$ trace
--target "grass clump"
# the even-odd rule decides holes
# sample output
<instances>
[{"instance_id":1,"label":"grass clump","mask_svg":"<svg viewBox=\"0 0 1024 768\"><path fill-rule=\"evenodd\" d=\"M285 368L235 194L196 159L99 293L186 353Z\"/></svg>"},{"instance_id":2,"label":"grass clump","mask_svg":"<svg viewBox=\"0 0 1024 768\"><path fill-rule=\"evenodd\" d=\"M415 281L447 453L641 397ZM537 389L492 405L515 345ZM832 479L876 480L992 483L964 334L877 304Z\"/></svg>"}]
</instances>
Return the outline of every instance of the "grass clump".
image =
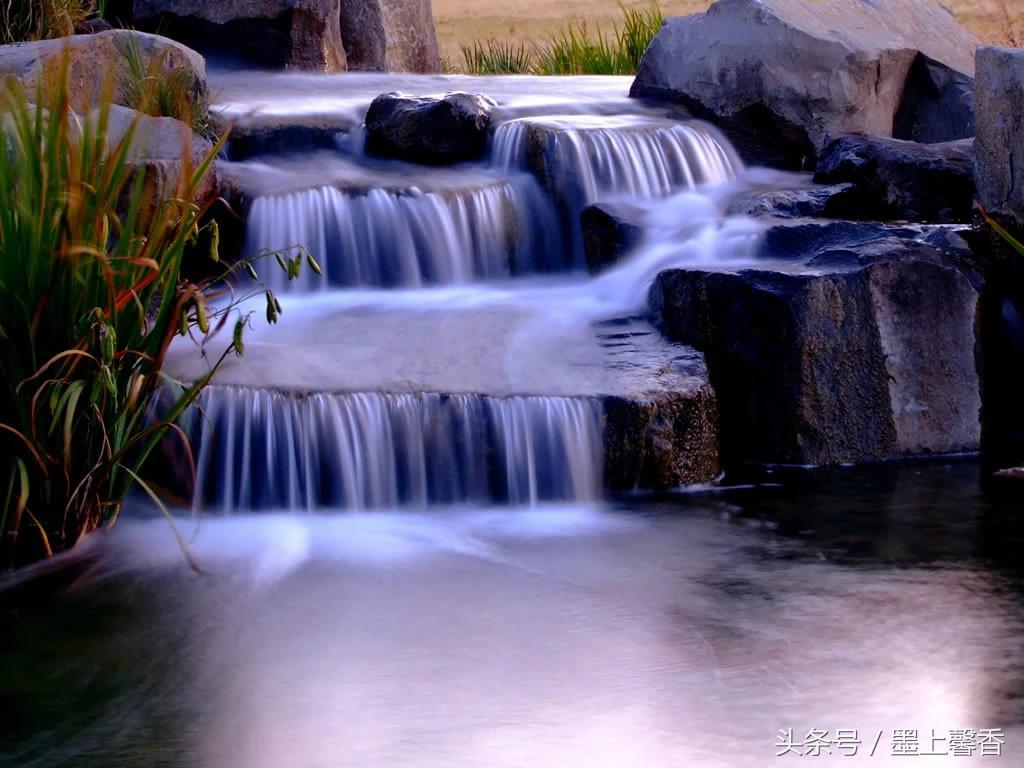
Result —
<instances>
[{"instance_id":1,"label":"grass clump","mask_svg":"<svg viewBox=\"0 0 1024 768\"><path fill-rule=\"evenodd\" d=\"M167 53L146 57L135 37L129 37L122 51L125 63L125 70L123 76L128 105L140 112L153 116L174 118L189 125L195 133L212 138L205 95L198 92L195 74L188 69L168 67Z\"/></svg>"},{"instance_id":2,"label":"grass clump","mask_svg":"<svg viewBox=\"0 0 1024 768\"><path fill-rule=\"evenodd\" d=\"M76 25L94 16L102 14L102 3L95 0L0 0L0 44L55 38L72 34Z\"/></svg>"},{"instance_id":3,"label":"grass clump","mask_svg":"<svg viewBox=\"0 0 1024 768\"><path fill-rule=\"evenodd\" d=\"M589 27L586 23L570 24L546 42L532 47L492 39L462 47L464 70L471 74L520 74L565 75L591 74L604 75L627 75L636 73L645 50L662 25L664 17L659 5L653 4L648 9L637 9L620 6L621 18L610 33Z\"/></svg>"},{"instance_id":4,"label":"grass clump","mask_svg":"<svg viewBox=\"0 0 1024 768\"><path fill-rule=\"evenodd\" d=\"M466 72L474 74L519 74L531 72L533 68L533 60L531 52L525 45L490 39L485 41L477 41L471 46L462 46L461 50Z\"/></svg>"},{"instance_id":5,"label":"grass clump","mask_svg":"<svg viewBox=\"0 0 1024 768\"><path fill-rule=\"evenodd\" d=\"M137 123L115 142L108 142L109 98L90 111L73 112L67 86L67 57L58 84L40 85L31 101L13 82L0 91L0 183L0 570L72 546L81 536L116 519L129 489L139 482L144 461L164 437L180 431L176 424L229 352L241 353L249 316L240 314L222 279L237 269L253 269L247 261L222 268L217 279L190 280L181 267L185 258L202 240L212 261L219 263L216 224L204 224L205 209L193 201L219 146L194 167L187 151L173 191L159 193L143 169L134 170L129 163ZM233 338L203 378L184 389L158 421L149 404L165 382L162 366L173 337L183 333L202 345L234 317ZM277 301L267 292L268 318L276 319Z\"/></svg>"}]
</instances>

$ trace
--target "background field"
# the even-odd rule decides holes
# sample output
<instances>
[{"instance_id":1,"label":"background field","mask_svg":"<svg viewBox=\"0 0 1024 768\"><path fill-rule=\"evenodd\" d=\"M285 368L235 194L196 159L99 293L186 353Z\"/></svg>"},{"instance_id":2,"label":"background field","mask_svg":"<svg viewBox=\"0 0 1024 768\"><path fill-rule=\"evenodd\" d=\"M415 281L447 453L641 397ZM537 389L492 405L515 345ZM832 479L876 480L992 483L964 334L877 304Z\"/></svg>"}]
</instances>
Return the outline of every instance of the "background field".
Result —
<instances>
[{"instance_id":1,"label":"background field","mask_svg":"<svg viewBox=\"0 0 1024 768\"><path fill-rule=\"evenodd\" d=\"M543 42L570 22L584 22L591 27L609 28L620 17L618 0L433 0L433 9L443 56L456 68L462 64L461 46L490 38L520 42ZM1005 42L1008 27L1000 7L1000 0L947 0L947 5L953 9L966 25L987 42ZM660 5L666 16L676 16L705 10L711 0L661 0ZM1004 0L1017 27L1024 27L1024 0ZM625 4L633 7L646 8L649 0L628 0Z\"/></svg>"}]
</instances>

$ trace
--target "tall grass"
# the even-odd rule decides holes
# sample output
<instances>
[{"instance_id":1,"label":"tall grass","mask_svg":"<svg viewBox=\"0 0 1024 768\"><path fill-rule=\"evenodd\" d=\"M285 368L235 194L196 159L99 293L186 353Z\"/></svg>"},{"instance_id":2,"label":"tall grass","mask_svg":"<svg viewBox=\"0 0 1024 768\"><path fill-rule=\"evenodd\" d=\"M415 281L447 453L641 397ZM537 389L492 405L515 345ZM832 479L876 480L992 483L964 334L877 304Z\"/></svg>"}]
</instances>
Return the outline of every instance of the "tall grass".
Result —
<instances>
[{"instance_id":1,"label":"tall grass","mask_svg":"<svg viewBox=\"0 0 1024 768\"><path fill-rule=\"evenodd\" d=\"M587 74L635 74L645 50L662 25L664 18L659 5L653 4L644 10L620 6L621 19L609 32L589 26L584 22L570 24L545 42L531 47L492 39L462 47L464 70L471 74L531 74L554 75Z\"/></svg>"},{"instance_id":2,"label":"tall grass","mask_svg":"<svg viewBox=\"0 0 1024 768\"><path fill-rule=\"evenodd\" d=\"M525 45L491 39L484 41L477 41L471 46L462 46L461 50L466 72L477 74L517 74L531 71L533 66L531 52Z\"/></svg>"},{"instance_id":3,"label":"tall grass","mask_svg":"<svg viewBox=\"0 0 1024 768\"><path fill-rule=\"evenodd\" d=\"M95 0L0 0L0 44L7 44L21 41L47 39L73 34L74 26L102 11L102 3Z\"/></svg>"},{"instance_id":4,"label":"tall grass","mask_svg":"<svg viewBox=\"0 0 1024 768\"><path fill-rule=\"evenodd\" d=\"M209 374L186 388L158 422L149 421L149 402L163 383L162 364L174 334L191 335L200 345L234 318L233 337L222 354L241 353L249 317L239 314L228 296L217 303L220 281L191 281L181 270L186 253L202 238L213 261L218 262L216 225L203 225L205 211L193 202L195 190L209 170L218 146L193 168L187 151L175 189L154 205L153 179L128 165L135 125L116 143L108 143L109 98L92 111L76 114L69 104L66 58L58 82L39 86L32 101L10 82L0 96L0 255L0 569L72 546L82 535L116 519L129 488L138 482L144 461L163 437L178 431L175 423L209 380L223 356L214 360ZM268 316L276 320L277 301L268 293ZM247 262L223 268L223 274L251 266Z\"/></svg>"}]
</instances>

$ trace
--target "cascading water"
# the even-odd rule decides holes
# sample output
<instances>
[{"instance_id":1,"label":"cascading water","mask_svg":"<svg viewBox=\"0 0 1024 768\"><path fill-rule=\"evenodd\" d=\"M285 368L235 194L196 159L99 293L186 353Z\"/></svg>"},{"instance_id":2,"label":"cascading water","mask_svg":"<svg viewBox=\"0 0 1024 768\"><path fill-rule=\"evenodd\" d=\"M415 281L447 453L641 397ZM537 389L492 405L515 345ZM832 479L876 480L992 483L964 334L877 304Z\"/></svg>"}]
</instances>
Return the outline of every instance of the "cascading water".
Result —
<instances>
[{"instance_id":1,"label":"cascading water","mask_svg":"<svg viewBox=\"0 0 1024 768\"><path fill-rule=\"evenodd\" d=\"M581 257L578 216L586 206L607 199L645 200L664 197L680 190L721 184L735 177L743 168L743 163L729 142L713 127L698 122L682 123L675 121L627 116L558 116L539 118L523 118L507 122L497 127L492 144L492 162L506 173L524 169L536 175L548 190L559 209L578 261Z\"/></svg>"},{"instance_id":2,"label":"cascading water","mask_svg":"<svg viewBox=\"0 0 1024 768\"><path fill-rule=\"evenodd\" d=\"M592 398L536 397L494 398L470 395L319 394L292 396L265 390L231 387L210 387L203 394L187 425L198 448L195 501L222 512L283 509L310 510L421 508L431 504L487 503L534 504L542 501L594 499L601 489L601 405Z\"/></svg>"},{"instance_id":3,"label":"cascading water","mask_svg":"<svg viewBox=\"0 0 1024 768\"><path fill-rule=\"evenodd\" d=\"M323 278L308 273L290 283L282 273L271 269L264 278L273 289L324 290L339 287L413 287L431 284L457 284L566 267L558 262L561 250L552 211L532 179L520 179L452 192L394 191L379 188L356 192L324 187L255 199L250 214L249 251L289 251L301 245L316 257L324 270Z\"/></svg>"}]
</instances>

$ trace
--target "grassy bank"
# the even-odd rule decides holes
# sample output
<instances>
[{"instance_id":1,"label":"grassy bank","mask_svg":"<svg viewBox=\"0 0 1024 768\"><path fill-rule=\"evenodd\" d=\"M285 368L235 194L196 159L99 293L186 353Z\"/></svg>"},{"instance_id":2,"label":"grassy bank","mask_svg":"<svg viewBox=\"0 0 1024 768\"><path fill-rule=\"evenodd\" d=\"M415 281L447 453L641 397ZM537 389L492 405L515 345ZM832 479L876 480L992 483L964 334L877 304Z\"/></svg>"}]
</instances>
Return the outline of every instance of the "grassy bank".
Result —
<instances>
[{"instance_id":1,"label":"grassy bank","mask_svg":"<svg viewBox=\"0 0 1024 768\"><path fill-rule=\"evenodd\" d=\"M584 24L592 35L598 32L609 35L621 19L619 0L564 0L558 4L542 0L518 0L514 3L484 0L433 0L433 9L443 56L456 69L460 69L463 61L462 49L490 41L508 46L513 50L545 45L570 25L577 28ZM1024 46L1024 4L1017 0L944 0L961 21L985 42L1005 44L1014 36ZM660 0L659 5L666 18L704 11L711 4L709 0ZM626 0L626 8L644 11L649 5L649 0Z\"/></svg>"},{"instance_id":2,"label":"grassy bank","mask_svg":"<svg viewBox=\"0 0 1024 768\"><path fill-rule=\"evenodd\" d=\"M641 9L621 6L619 17L609 30L589 26L585 23L575 24L571 23L545 41L537 44L514 43L493 39L475 42L469 46L463 46L457 70L473 74L531 74L554 75L589 74L635 74L646 47L660 28L664 17L657 4Z\"/></svg>"}]
</instances>

